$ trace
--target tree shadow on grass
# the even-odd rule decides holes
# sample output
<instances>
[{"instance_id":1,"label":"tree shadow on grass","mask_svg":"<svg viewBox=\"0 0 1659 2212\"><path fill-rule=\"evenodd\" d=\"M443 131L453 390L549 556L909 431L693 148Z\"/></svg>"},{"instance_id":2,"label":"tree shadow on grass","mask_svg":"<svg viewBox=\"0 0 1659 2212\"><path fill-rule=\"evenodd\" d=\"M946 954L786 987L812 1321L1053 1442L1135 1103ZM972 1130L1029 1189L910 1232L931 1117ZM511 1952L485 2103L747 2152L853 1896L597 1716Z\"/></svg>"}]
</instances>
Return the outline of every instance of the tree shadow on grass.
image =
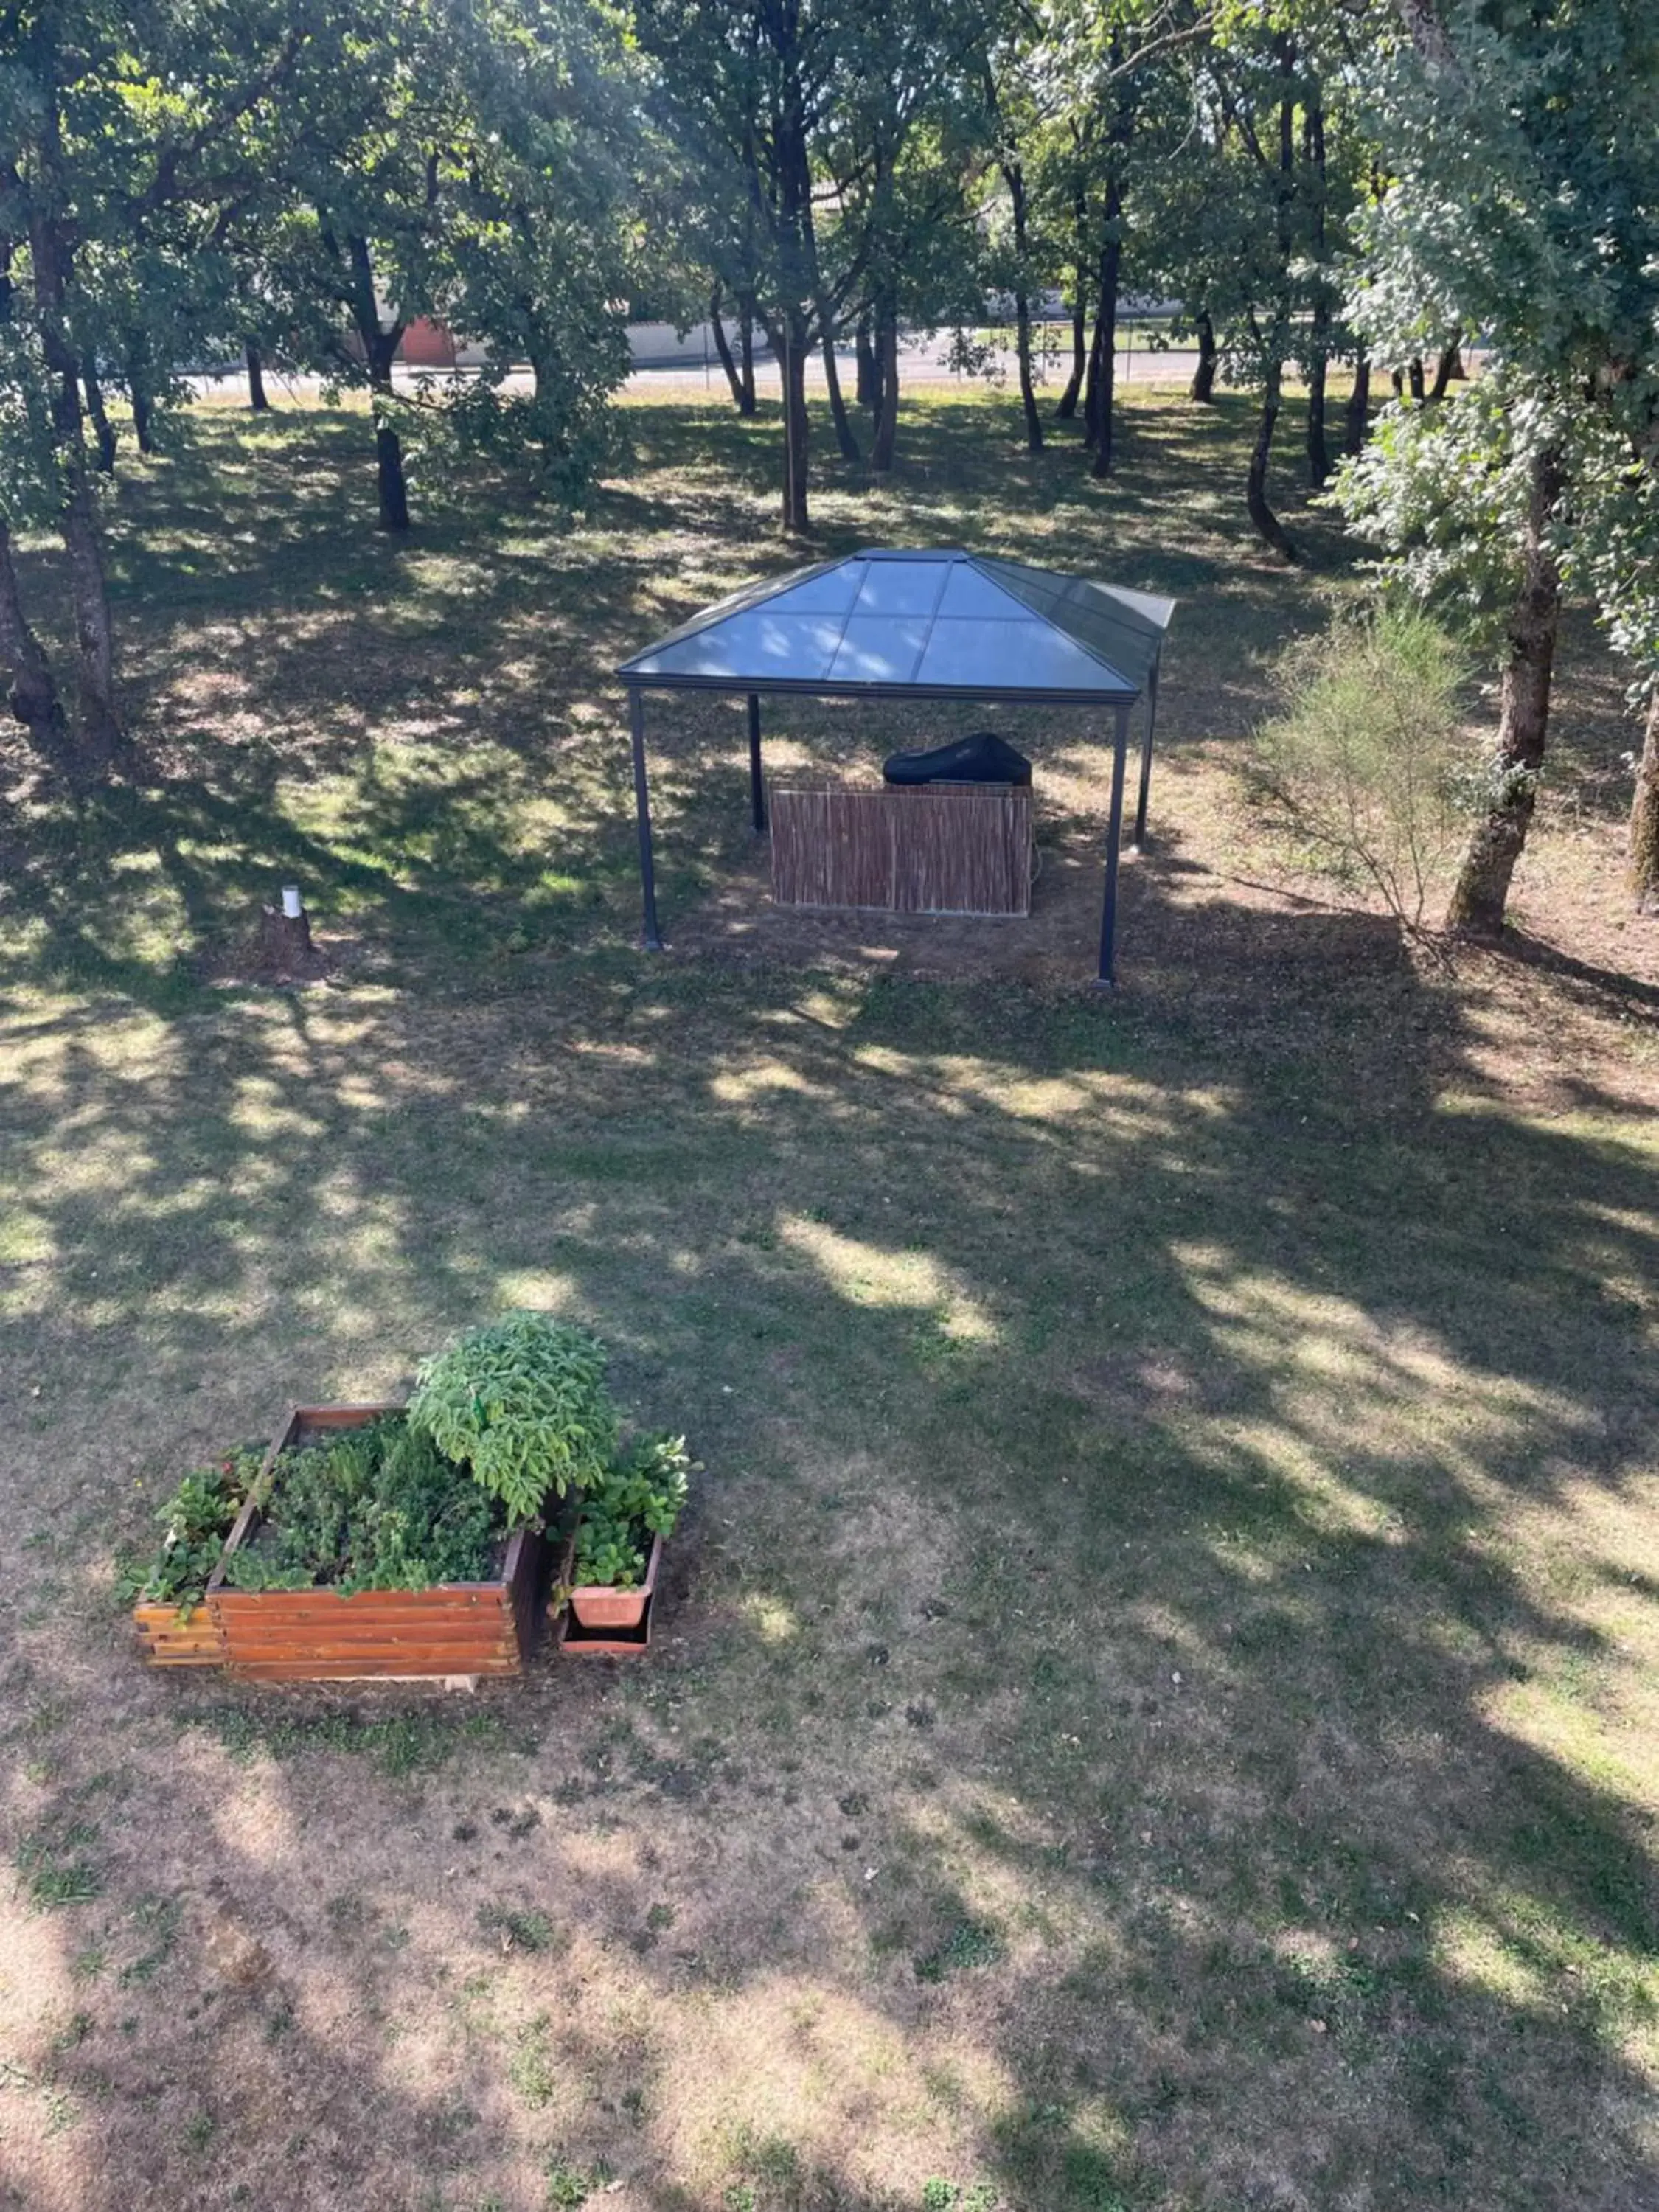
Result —
<instances>
[{"instance_id":1,"label":"tree shadow on grass","mask_svg":"<svg viewBox=\"0 0 1659 2212\"><path fill-rule=\"evenodd\" d=\"M346 573L319 580L338 728L110 797L73 872L41 855L20 981L103 994L14 1014L1 1146L0 1407L7 1424L5 1695L34 1729L6 1786L9 1844L100 1771L130 1764L143 1821L107 1827L107 1904L65 1908L64 1945L220 1879L290 1961L295 2021L270 2037L252 2008L225 2042L167 1986L94 1984L84 2081L106 2067L126 2173L83 2133L70 2165L77 2207L114 2212L136 2172L184 2201L477 2203L545 2145L583 2167L629 2149L638 2200L661 2212L722 2198L912 2212L927 2170L1036 2209L1454 2202L1621 2212L1659 2196L1644 2118L1654 2002L1651 1792L1624 1749L1650 1578L1641 1565L1658 1178L1626 1100L1585 1076L1571 1120L1527 1115L1476 1051L1469 998L1372 919L1297 908L1197 872L1168 845L1126 872L1122 994L782 963L638 959L620 738L600 721L560 732L560 844L514 818L549 799L529 721L545 661L493 678L487 758L407 778L351 749L374 728L374 687L351 690ZM294 1395L379 1395L452 1327L525 1301L587 1317L614 1346L618 1395L646 1421L688 1429L710 1472L675 1559L662 1642L641 1673L538 1670L492 1700L510 1741L423 1719L452 1766L383 1777L324 1726L342 1709L403 1714L395 1694L274 1693L138 1675L102 1576L183 1463L273 1423ZM398 956L338 994L209 995L191 963L216 919L289 872ZM471 1975L483 1883L568 1925L576 1954L513 1979L512 2033L551 2008L576 2081L605 2092L542 2138L511 2078L519 2048L446 2008ZM662 747L669 912L744 841L738 726L709 710ZM1175 556L1133 484L1091 490L1068 453L1042 474L1063 534L1028 518L1000 545L1085 566L1121 491L1125 555L1222 568L1224 531ZM646 538L613 550L560 696L586 705L605 653L649 611ZM1249 646L1296 611L1290 585L1252 568L1202 634L1240 714ZM993 527L945 426L903 495L918 534ZM896 531L897 503L829 486L826 526L851 544ZM402 604L445 645L468 619L465 579L435 575ZM705 2085L758 2159L692 2172ZM325 528L325 470L279 562L243 548L253 596ZM409 1944L343 1943L330 1900L356 1890ZM489 1814L512 1779L541 1820L497 1869ZM325 2148L311 2160L285 2100L316 2083ZM434 752L477 733L450 695L428 705ZM651 2031L635 2059L605 2036L616 2008ZM151 884L177 937L123 918ZM211 2172L190 2148L199 2110L217 2115ZM190 548L155 589L206 589ZM500 607L521 579L510 547L488 573ZM512 2156L455 2152L500 2123ZM637 2120L620 2107L629 2063L649 2095ZM634 1950L665 1896L673 1932Z\"/></svg>"},{"instance_id":2,"label":"tree shadow on grass","mask_svg":"<svg viewBox=\"0 0 1659 2212\"><path fill-rule=\"evenodd\" d=\"M1467 1065L1455 991L1424 981L1385 931L1345 916L1174 906L1180 869L1143 878L1144 945L1177 944L1192 988L1101 1002L1009 989L636 964L489 1003L252 1001L142 1042L87 1012L37 1024L6 1118L40 1247L10 1278L0 1373L43 1377L46 1407L14 1409L14 1479L51 1525L59 1419L101 1440L114 1378L129 1377L117 1480L266 1422L294 1391L367 1389L454 1322L525 1295L588 1315L613 1343L625 1402L691 1432L711 1469L668 1646L644 1677L537 1674L501 1707L551 1727L540 1771L583 1776L526 1891L570 1883L582 1836L665 1853L661 1875L624 1867L593 1891L596 1944L672 1882L715 2018L729 2024L782 1979L871 2039L890 2028L945 2074L970 2054L997 2086L937 2091L936 2125L973 2147L972 2172L1017 2206L1427 2201L1627 2207L1659 2188L1639 2125L1655 1945L1651 1815L1639 1783L1591 1744L1626 1666L1617 1628L1548 1564L1575 1546L1616 1567L1639 1498L1652 1370L1633 1285L1651 1279L1659 1186L1651 1154L1611 1132L1519 1117ZM259 1784L349 1867L375 1863L399 1816L379 1790L339 1793L302 1746ZM789 2184L801 2206L896 2203L841 2132L855 2108L800 2088ZM225 1787L211 1761L176 1775L167 1835L183 1883L224 1857L191 1832ZM392 2052L372 2013L359 2020L362 2112L377 2140L428 2124L387 2100ZM116 1659L108 1625L64 1681L91 1756ZM681 2177L682 2137L642 2124L644 2203L714 2203ZM121 1702L146 1727L223 1692L125 1677ZM670 2040L686 2033L672 1944L639 1956ZM733 2113L765 2133L769 2103L730 2075ZM134 2125L165 2172L168 2102ZM591 2114L574 2156L613 2142L612 2120ZM343 2018L313 2029L318 2067L347 2033ZM424 1903L451 1937L471 1906ZM314 1944L320 1904L285 1903ZM200 2078L186 2037L174 2080Z\"/></svg>"}]
</instances>

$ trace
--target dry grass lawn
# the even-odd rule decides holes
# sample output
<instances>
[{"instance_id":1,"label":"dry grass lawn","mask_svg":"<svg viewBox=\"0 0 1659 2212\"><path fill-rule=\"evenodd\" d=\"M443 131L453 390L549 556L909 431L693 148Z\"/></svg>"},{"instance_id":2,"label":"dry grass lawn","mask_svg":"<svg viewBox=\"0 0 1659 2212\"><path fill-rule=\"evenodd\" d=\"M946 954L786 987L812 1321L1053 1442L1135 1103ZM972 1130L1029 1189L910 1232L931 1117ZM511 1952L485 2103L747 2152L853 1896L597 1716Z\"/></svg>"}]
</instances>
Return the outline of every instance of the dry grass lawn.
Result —
<instances>
[{"instance_id":1,"label":"dry grass lawn","mask_svg":"<svg viewBox=\"0 0 1659 2212\"><path fill-rule=\"evenodd\" d=\"M775 431L692 404L634 409L637 465L568 533L501 488L430 471L410 547L374 541L362 418L201 412L116 495L113 559L147 770L72 825L22 796L0 903L0 2198L46 2212L249 2206L259 2212L514 2212L587 2202L627 2212L1632 2211L1659 2204L1659 1462L1655 1462L1659 946L1620 903L1618 673L1574 630L1545 825L1520 880L1516 943L1444 967L1272 865L1228 766L1267 691L1261 660L1346 574L1334 529L1283 490L1310 569L1259 560L1241 518L1245 416L1134 392L1121 477L1091 486L1069 446L1028 461L1007 399L932 398L907 419L902 474L876 495L832 476L819 501L825 543L966 541L1177 592L1151 854L1126 867L1121 993L1084 989L1104 758L1086 732L1003 719L1037 754L1047 865L1029 927L767 927L744 827L740 715L692 702L660 722L665 959L639 953L623 746L605 670L657 628L786 554L769 537ZM618 1395L646 1420L687 1429L705 1466L645 1665L557 1662L471 1698L401 1689L268 1691L143 1672L112 1594L113 1561L183 1467L305 1397L395 1394L422 1350L507 1303L580 1316L613 1345ZM336 963L325 985L275 992L236 981L253 902L297 874ZM949 725L781 713L777 758L845 762Z\"/></svg>"}]
</instances>

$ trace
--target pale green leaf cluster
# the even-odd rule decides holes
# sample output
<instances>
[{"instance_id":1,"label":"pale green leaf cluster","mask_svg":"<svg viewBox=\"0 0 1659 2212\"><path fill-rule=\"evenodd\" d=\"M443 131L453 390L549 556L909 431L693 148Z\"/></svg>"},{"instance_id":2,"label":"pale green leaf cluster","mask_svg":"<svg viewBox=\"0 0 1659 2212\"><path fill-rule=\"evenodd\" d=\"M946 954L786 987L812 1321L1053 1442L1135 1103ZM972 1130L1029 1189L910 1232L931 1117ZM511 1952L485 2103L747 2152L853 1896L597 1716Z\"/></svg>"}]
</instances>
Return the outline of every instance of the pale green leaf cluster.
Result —
<instances>
[{"instance_id":1,"label":"pale green leaf cluster","mask_svg":"<svg viewBox=\"0 0 1659 2212\"><path fill-rule=\"evenodd\" d=\"M1285 697L1283 711L1255 733L1247 783L1269 830L1295 862L1346 886L1370 887L1407 927L1417 929L1462 840L1472 806L1486 797L1481 756L1462 732L1459 696L1465 673L1456 646L1441 626L1416 609L1384 605L1360 617L1343 616L1322 634L1297 641L1285 652L1276 672Z\"/></svg>"},{"instance_id":2,"label":"pale green leaf cluster","mask_svg":"<svg viewBox=\"0 0 1659 2212\"><path fill-rule=\"evenodd\" d=\"M1501 374L1494 372L1455 389L1434 408L1395 402L1380 411L1367 446L1341 464L1328 495L1352 527L1382 552L1381 574L1484 648L1494 648L1519 582L1520 546L1528 495L1528 468L1534 451L1553 428L1536 404L1511 393Z\"/></svg>"},{"instance_id":3,"label":"pale green leaf cluster","mask_svg":"<svg viewBox=\"0 0 1659 2212\"><path fill-rule=\"evenodd\" d=\"M603 1346L584 1330L533 1312L518 1311L465 1334L420 1367L408 1414L411 1425L430 1436L446 1456L468 1468L487 1492L503 1500L515 1525L536 1520L551 1498L592 1488L611 1467L620 1434L617 1415L605 1386L606 1356Z\"/></svg>"}]
</instances>

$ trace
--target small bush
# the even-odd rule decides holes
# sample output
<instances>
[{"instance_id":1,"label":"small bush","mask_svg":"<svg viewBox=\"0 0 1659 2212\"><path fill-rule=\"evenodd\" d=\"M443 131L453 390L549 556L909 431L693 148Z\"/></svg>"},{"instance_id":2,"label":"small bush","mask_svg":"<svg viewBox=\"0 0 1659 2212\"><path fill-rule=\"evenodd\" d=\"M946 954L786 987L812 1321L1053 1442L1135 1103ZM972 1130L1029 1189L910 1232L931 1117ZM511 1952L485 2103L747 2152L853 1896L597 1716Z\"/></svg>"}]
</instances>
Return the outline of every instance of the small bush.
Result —
<instances>
[{"instance_id":1,"label":"small bush","mask_svg":"<svg viewBox=\"0 0 1659 2212\"><path fill-rule=\"evenodd\" d=\"M447 1457L467 1468L487 1492L504 1502L515 1525L537 1519L550 1495L588 1489L603 1478L618 1441L618 1417L605 1387L605 1352L596 1340L580 1329L531 1312L516 1312L466 1334L421 1366L407 1414L412 1425L428 1433Z\"/></svg>"},{"instance_id":2,"label":"small bush","mask_svg":"<svg viewBox=\"0 0 1659 2212\"><path fill-rule=\"evenodd\" d=\"M1249 791L1293 860L1345 885L1370 884L1403 924L1414 931L1465 836L1479 770L1474 751L1460 733L1458 694L1465 673L1447 632L1421 612L1385 606L1358 617L1340 618L1323 635L1295 641L1281 656L1275 671L1287 704L1255 737L1248 777Z\"/></svg>"}]
</instances>

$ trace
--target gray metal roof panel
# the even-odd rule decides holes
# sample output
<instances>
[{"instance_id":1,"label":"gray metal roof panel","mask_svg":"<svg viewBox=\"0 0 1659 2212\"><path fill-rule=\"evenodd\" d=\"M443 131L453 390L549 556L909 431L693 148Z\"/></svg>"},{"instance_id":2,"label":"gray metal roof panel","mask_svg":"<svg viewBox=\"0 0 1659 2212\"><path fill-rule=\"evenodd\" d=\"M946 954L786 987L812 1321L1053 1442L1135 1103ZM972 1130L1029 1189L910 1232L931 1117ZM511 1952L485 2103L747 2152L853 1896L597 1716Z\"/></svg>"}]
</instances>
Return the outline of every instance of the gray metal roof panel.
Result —
<instances>
[{"instance_id":1,"label":"gray metal roof panel","mask_svg":"<svg viewBox=\"0 0 1659 2212\"><path fill-rule=\"evenodd\" d=\"M1175 605L1170 599L957 549L871 549L746 587L706 609L617 670L624 683L663 687L829 689L851 696L866 688L888 694L907 689L988 698L1057 697L1119 702L1143 690Z\"/></svg>"}]
</instances>

